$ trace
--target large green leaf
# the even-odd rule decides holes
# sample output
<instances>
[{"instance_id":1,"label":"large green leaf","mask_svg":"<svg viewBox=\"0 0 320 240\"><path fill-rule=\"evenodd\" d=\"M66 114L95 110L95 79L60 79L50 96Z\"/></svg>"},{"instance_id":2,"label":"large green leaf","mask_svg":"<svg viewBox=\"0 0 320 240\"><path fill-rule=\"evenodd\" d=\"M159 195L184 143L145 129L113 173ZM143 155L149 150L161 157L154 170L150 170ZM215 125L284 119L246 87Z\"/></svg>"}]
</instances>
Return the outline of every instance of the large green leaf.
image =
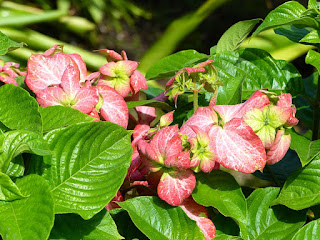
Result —
<instances>
[{"instance_id":1,"label":"large green leaf","mask_svg":"<svg viewBox=\"0 0 320 240\"><path fill-rule=\"evenodd\" d=\"M42 136L37 133L24 130L15 130L9 131L4 133L0 135L0 145L2 148L0 154L0 171L5 172L7 171L10 165L10 161L21 153L26 152L44 156L45 155L50 155L51 153L49 146L46 140L44 140Z\"/></svg>"},{"instance_id":2,"label":"large green leaf","mask_svg":"<svg viewBox=\"0 0 320 240\"><path fill-rule=\"evenodd\" d=\"M318 30L314 30L312 31L303 37L300 41L301 42L309 43L313 43L315 44L320 43L320 31Z\"/></svg>"},{"instance_id":3,"label":"large green leaf","mask_svg":"<svg viewBox=\"0 0 320 240\"><path fill-rule=\"evenodd\" d=\"M169 205L163 201L156 197L137 197L131 199L124 202L120 202L119 205L127 211L135 225L151 240L170 240L199 239L204 239L204 236L199 228L194 221L189 218L180 207L174 207Z\"/></svg>"},{"instance_id":4,"label":"large green leaf","mask_svg":"<svg viewBox=\"0 0 320 240\"><path fill-rule=\"evenodd\" d=\"M197 181L196 187L193 192L192 196L196 202L207 207L212 206L218 209L224 216L231 217L240 224L245 224L246 220L246 201L240 187L233 177L233 176L228 173L218 170L213 170L210 174L206 174L202 173L196 175Z\"/></svg>"},{"instance_id":5,"label":"large green leaf","mask_svg":"<svg viewBox=\"0 0 320 240\"><path fill-rule=\"evenodd\" d=\"M94 240L103 239L114 240L123 239L119 234L116 226L112 218L105 208L103 210L90 219L88 220L83 220L79 215L73 214L67 214L61 215L59 214L55 216L55 223L50 235L50 239L69 240L76 240L80 239L85 240Z\"/></svg>"},{"instance_id":6,"label":"large green leaf","mask_svg":"<svg viewBox=\"0 0 320 240\"><path fill-rule=\"evenodd\" d=\"M281 5L272 11L268 14L263 22L256 30L253 34L253 36L257 35L259 32L272 28L279 27L279 26L292 24L297 25L307 26L316 28L319 24L318 23L314 18L306 16L304 16L304 14L306 10L301 4L295 1L290 1Z\"/></svg>"},{"instance_id":7,"label":"large green leaf","mask_svg":"<svg viewBox=\"0 0 320 240\"><path fill-rule=\"evenodd\" d=\"M218 240L240 240L243 239L237 236L235 236L223 234L222 235L218 235L213 239Z\"/></svg>"},{"instance_id":8,"label":"large green leaf","mask_svg":"<svg viewBox=\"0 0 320 240\"><path fill-rule=\"evenodd\" d=\"M283 60L276 60L271 57L270 54L263 50L255 49L241 49L233 52L218 53L210 58L214 60L213 64L217 69L220 79L223 83L227 81L231 78L243 78L242 93L243 94L242 98L247 99L255 90L264 88L277 93L289 91L293 95L303 92L303 82L300 74L296 68L291 64Z\"/></svg>"},{"instance_id":9,"label":"large green leaf","mask_svg":"<svg viewBox=\"0 0 320 240\"><path fill-rule=\"evenodd\" d=\"M21 193L29 197L11 202L0 201L0 234L4 240L25 240L23 239L41 240L48 239L50 231L54 222L54 202L47 182L42 177L35 175L30 175L16 181L17 186L21 191Z\"/></svg>"},{"instance_id":10,"label":"large green leaf","mask_svg":"<svg viewBox=\"0 0 320 240\"><path fill-rule=\"evenodd\" d=\"M16 185L10 178L9 176L1 172L0 173L0 200L3 201L10 201L23 198L25 197L20 191L18 187Z\"/></svg>"},{"instance_id":11,"label":"large green leaf","mask_svg":"<svg viewBox=\"0 0 320 240\"><path fill-rule=\"evenodd\" d=\"M285 25L274 30L275 33L281 35L285 36L285 37L294 42L299 43L304 37L310 33L310 32L309 28L299 28L293 25Z\"/></svg>"},{"instance_id":12,"label":"large green leaf","mask_svg":"<svg viewBox=\"0 0 320 240\"><path fill-rule=\"evenodd\" d=\"M309 50L308 52L305 60L307 64L310 64L315 67L318 71L320 74L320 53L316 52L313 50Z\"/></svg>"},{"instance_id":13,"label":"large green leaf","mask_svg":"<svg viewBox=\"0 0 320 240\"><path fill-rule=\"evenodd\" d=\"M318 236L320 236L320 219L318 219L313 221L312 221L307 224L303 227L293 236L292 240L312 240L316 238Z\"/></svg>"},{"instance_id":14,"label":"large green leaf","mask_svg":"<svg viewBox=\"0 0 320 240\"><path fill-rule=\"evenodd\" d=\"M94 118L75 109L69 107L61 106L50 106L45 108L41 107L40 108L40 112L43 122L43 130L44 132L48 132L55 129L60 128L66 127L73 124L83 122L90 122L94 121Z\"/></svg>"},{"instance_id":15,"label":"large green leaf","mask_svg":"<svg viewBox=\"0 0 320 240\"><path fill-rule=\"evenodd\" d=\"M39 111L39 107L37 102L28 92L21 88L15 86L11 84L4 84L0 89L0 121L7 127L11 129L27 130L32 131L39 133L42 133L42 124L41 117Z\"/></svg>"},{"instance_id":16,"label":"large green leaf","mask_svg":"<svg viewBox=\"0 0 320 240\"><path fill-rule=\"evenodd\" d=\"M233 77L228 79L224 79L224 84L223 86L219 86L218 91L217 100L216 104L219 105L234 105L240 103L241 103L242 97L242 84L244 80L244 76L240 77Z\"/></svg>"},{"instance_id":17,"label":"large green leaf","mask_svg":"<svg viewBox=\"0 0 320 240\"><path fill-rule=\"evenodd\" d=\"M146 78L150 80L153 79L158 79L172 77L175 73L181 69L186 67L190 67L200 60L205 59L209 56L196 52L198 51L192 50L184 50L166 57L165 57L150 67L146 74Z\"/></svg>"},{"instance_id":18,"label":"large green leaf","mask_svg":"<svg viewBox=\"0 0 320 240\"><path fill-rule=\"evenodd\" d=\"M228 51L233 51L239 48L239 47L242 42L249 34L253 29L258 22L262 20L260 19L254 19L250 20L240 21L232 26L222 35L217 44L216 53L218 53Z\"/></svg>"},{"instance_id":19,"label":"large green leaf","mask_svg":"<svg viewBox=\"0 0 320 240\"><path fill-rule=\"evenodd\" d=\"M18 156L12 159L9 164L7 171L5 173L9 176L13 178L17 178L23 176L24 174L25 167L24 163L24 159L23 159L22 155L18 155Z\"/></svg>"},{"instance_id":20,"label":"large green leaf","mask_svg":"<svg viewBox=\"0 0 320 240\"><path fill-rule=\"evenodd\" d=\"M0 55L4 55L8 52L20 47L23 47L23 45L22 43L18 43L10 39L5 35L1 32L0 33Z\"/></svg>"},{"instance_id":21,"label":"large green leaf","mask_svg":"<svg viewBox=\"0 0 320 240\"><path fill-rule=\"evenodd\" d=\"M130 217L128 213L128 212L121 208L112 209L110 212L110 214L115 222L119 232L121 236L122 236L127 240L139 239L140 240L148 240L148 238L135 226Z\"/></svg>"},{"instance_id":22,"label":"large green leaf","mask_svg":"<svg viewBox=\"0 0 320 240\"><path fill-rule=\"evenodd\" d=\"M292 209L297 210L304 209L316 205L320 203L320 155L317 155L311 162L302 169L296 172L291 176L288 179L282 189L278 198L274 202L273 204L281 204L286 206Z\"/></svg>"},{"instance_id":23,"label":"large green leaf","mask_svg":"<svg viewBox=\"0 0 320 240\"><path fill-rule=\"evenodd\" d=\"M290 239L301 226L305 223L306 217L306 211L300 211L298 212L290 210L283 206L277 206L270 208L269 206L277 196L279 192L280 188L274 188L270 187L268 188L261 188L256 190L248 197L247 202L247 207L248 211L247 216L247 226L246 231L241 230L241 236L245 239L270 239L270 235L275 240L286 239Z\"/></svg>"},{"instance_id":24,"label":"large green leaf","mask_svg":"<svg viewBox=\"0 0 320 240\"><path fill-rule=\"evenodd\" d=\"M123 182L129 166L132 152L131 141L130 137L131 133L118 125L108 122L92 122L72 125L66 128L54 130L45 135L45 138L48 142L53 152L52 156L45 156L43 161L34 161L35 166L31 166L34 172L40 174L48 181L55 200L56 213L77 213L85 219L89 219L97 213L113 198Z\"/></svg>"}]
</instances>

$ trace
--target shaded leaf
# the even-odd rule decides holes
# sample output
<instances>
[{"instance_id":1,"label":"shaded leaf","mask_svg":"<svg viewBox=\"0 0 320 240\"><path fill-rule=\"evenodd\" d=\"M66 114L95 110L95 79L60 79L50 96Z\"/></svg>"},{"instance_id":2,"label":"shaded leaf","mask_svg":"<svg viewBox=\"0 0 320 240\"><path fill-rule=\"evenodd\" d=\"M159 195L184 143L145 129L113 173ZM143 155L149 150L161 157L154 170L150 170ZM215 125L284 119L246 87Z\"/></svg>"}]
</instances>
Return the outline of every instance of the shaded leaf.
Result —
<instances>
[{"instance_id":1,"label":"shaded leaf","mask_svg":"<svg viewBox=\"0 0 320 240\"><path fill-rule=\"evenodd\" d=\"M61 215L59 214L55 216L55 223L50 235L50 239L56 239L63 240L61 239L70 240L75 240L79 239L88 240L107 239L114 240L123 239L119 234L116 226L112 218L105 208L103 210L90 219L88 220L83 220L79 215L73 214L67 214Z\"/></svg>"},{"instance_id":2,"label":"shaded leaf","mask_svg":"<svg viewBox=\"0 0 320 240\"><path fill-rule=\"evenodd\" d=\"M214 222L216 229L216 236L223 235L234 236L238 236L240 231L239 227L235 221L232 218L223 216L222 214L217 214L213 219L212 221Z\"/></svg>"},{"instance_id":3,"label":"shaded leaf","mask_svg":"<svg viewBox=\"0 0 320 240\"><path fill-rule=\"evenodd\" d=\"M17 87L11 84L4 84L0 89L0 121L6 126L11 129L27 130L32 131L39 133L42 133L42 124L41 117L39 111L39 107L37 101L25 90L19 87Z\"/></svg>"},{"instance_id":4,"label":"shaded leaf","mask_svg":"<svg viewBox=\"0 0 320 240\"><path fill-rule=\"evenodd\" d=\"M10 201L20 199L25 197L20 191L18 187L16 185L10 178L9 176L1 172L0 173L0 200L5 201Z\"/></svg>"},{"instance_id":5,"label":"shaded leaf","mask_svg":"<svg viewBox=\"0 0 320 240\"><path fill-rule=\"evenodd\" d=\"M310 33L310 30L306 28L299 28L293 25L285 25L274 30L275 33L286 37L290 40L294 42L299 43L306 35Z\"/></svg>"},{"instance_id":6,"label":"shaded leaf","mask_svg":"<svg viewBox=\"0 0 320 240\"><path fill-rule=\"evenodd\" d=\"M150 67L146 74L146 79L150 80L153 79L158 79L172 77L175 73L181 69L186 67L190 67L194 65L199 61L208 57L207 55L196 52L198 51L192 50L184 50L166 57L160 60Z\"/></svg>"},{"instance_id":7,"label":"shaded leaf","mask_svg":"<svg viewBox=\"0 0 320 240\"><path fill-rule=\"evenodd\" d=\"M228 51L233 51L239 48L239 47L242 42L249 34L253 29L257 23L261 21L261 19L254 19L250 20L240 21L232 26L222 35L217 44L216 53L218 53Z\"/></svg>"},{"instance_id":8,"label":"shaded leaf","mask_svg":"<svg viewBox=\"0 0 320 240\"><path fill-rule=\"evenodd\" d=\"M6 53L21 47L23 47L23 45L22 43L18 43L10 39L5 35L1 32L0 33L0 55L5 55Z\"/></svg>"},{"instance_id":9,"label":"shaded leaf","mask_svg":"<svg viewBox=\"0 0 320 240\"><path fill-rule=\"evenodd\" d=\"M8 168L6 172L6 174L12 178L17 178L23 176L25 168L24 164L24 160L22 156L23 155L18 155L18 156L12 159L9 164Z\"/></svg>"},{"instance_id":10,"label":"shaded leaf","mask_svg":"<svg viewBox=\"0 0 320 240\"><path fill-rule=\"evenodd\" d=\"M185 239L205 239L202 233L194 221L189 218L180 207L173 207L156 197L138 197L130 199L124 202L117 203L128 212L131 218L134 223L148 238L152 240L161 239L163 240L168 239L174 240Z\"/></svg>"},{"instance_id":11,"label":"shaded leaf","mask_svg":"<svg viewBox=\"0 0 320 240\"><path fill-rule=\"evenodd\" d=\"M300 41L300 42L311 43L320 43L320 31L318 30L314 30L312 31L303 37Z\"/></svg>"},{"instance_id":12,"label":"shaded leaf","mask_svg":"<svg viewBox=\"0 0 320 240\"><path fill-rule=\"evenodd\" d=\"M130 162L132 151L130 136L130 132L115 124L108 122L93 122L91 123L80 123L61 129L51 131L45 137L49 144L53 152L52 156L46 156L43 161L32 161L30 169L34 168L37 174L41 174L49 183L55 202L55 207L56 213L77 213L85 219L89 219L104 208L109 201L113 198L120 187L126 175Z\"/></svg>"},{"instance_id":13,"label":"shaded leaf","mask_svg":"<svg viewBox=\"0 0 320 240\"><path fill-rule=\"evenodd\" d=\"M28 239L39 240L48 239L50 231L54 222L54 204L52 196L50 192L48 184L42 177L35 175L29 175L17 181L16 185L20 189L22 194L29 197L11 202L0 201L0 235L6 240L19 240Z\"/></svg>"}]
</instances>

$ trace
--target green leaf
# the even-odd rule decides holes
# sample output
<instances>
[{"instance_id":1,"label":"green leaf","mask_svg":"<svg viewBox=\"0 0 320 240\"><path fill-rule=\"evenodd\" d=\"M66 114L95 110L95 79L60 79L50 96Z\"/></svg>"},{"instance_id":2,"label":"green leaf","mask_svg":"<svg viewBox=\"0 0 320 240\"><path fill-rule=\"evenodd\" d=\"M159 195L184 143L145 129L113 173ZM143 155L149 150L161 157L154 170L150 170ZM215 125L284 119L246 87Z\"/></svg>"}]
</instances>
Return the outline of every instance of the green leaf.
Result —
<instances>
[{"instance_id":1,"label":"green leaf","mask_svg":"<svg viewBox=\"0 0 320 240\"><path fill-rule=\"evenodd\" d=\"M223 234L222 235L218 235L213 239L218 240L240 240L243 239L237 236L234 236Z\"/></svg>"},{"instance_id":2,"label":"green leaf","mask_svg":"<svg viewBox=\"0 0 320 240\"><path fill-rule=\"evenodd\" d=\"M10 201L20 199L25 197L20 191L18 187L16 185L10 178L9 176L1 172L0 173L0 200L5 201Z\"/></svg>"},{"instance_id":3,"label":"green leaf","mask_svg":"<svg viewBox=\"0 0 320 240\"><path fill-rule=\"evenodd\" d=\"M304 14L306 10L301 4L295 1L290 1L281 5L272 11L268 14L263 22L256 30L253 34L253 36L257 35L260 32L268 29L290 24L295 25L299 25L312 27L317 28L319 24L318 23L314 18L310 17L304 16Z\"/></svg>"},{"instance_id":4,"label":"green leaf","mask_svg":"<svg viewBox=\"0 0 320 240\"><path fill-rule=\"evenodd\" d=\"M299 43L304 37L310 33L310 30L306 28L299 28L293 25L286 25L284 26L283 26L274 30L274 31L276 34L285 36L285 37L294 42Z\"/></svg>"},{"instance_id":5,"label":"green leaf","mask_svg":"<svg viewBox=\"0 0 320 240\"><path fill-rule=\"evenodd\" d=\"M79 123L62 129L54 130L45 135L45 138L48 142L53 152L52 156L45 156L43 161L34 161L30 163L36 165L36 173L41 175L48 181L55 200L56 213L78 213L82 218L87 219L92 217L103 209L109 201L113 198L123 182L129 167L132 153L131 140L130 138L131 132L115 124L108 122L94 122L90 123Z\"/></svg>"},{"instance_id":6,"label":"green leaf","mask_svg":"<svg viewBox=\"0 0 320 240\"><path fill-rule=\"evenodd\" d=\"M315 237L320 235L320 219L318 219L310 222L303 227L293 236L292 240L300 240L305 239L303 240L311 239L309 240L315 239Z\"/></svg>"},{"instance_id":7,"label":"green leaf","mask_svg":"<svg viewBox=\"0 0 320 240\"><path fill-rule=\"evenodd\" d=\"M210 174L200 173L196 175L197 181L196 187L193 192L192 196L196 202L207 207L212 206L219 210L224 216L232 218L240 224L245 224L246 220L246 203L245 198L242 192L240 187L233 177L233 176L228 173L218 170L213 170Z\"/></svg>"},{"instance_id":8,"label":"green leaf","mask_svg":"<svg viewBox=\"0 0 320 240\"><path fill-rule=\"evenodd\" d=\"M109 212L115 222L119 232L121 236L122 236L127 240L137 239L142 240L148 240L148 238L135 226L130 217L128 213L128 212L123 209L119 208L115 209L113 209Z\"/></svg>"},{"instance_id":9,"label":"green leaf","mask_svg":"<svg viewBox=\"0 0 320 240\"><path fill-rule=\"evenodd\" d=\"M288 179L282 189L279 196L272 204L281 204L295 210L299 210L307 208L316 205L320 203L320 155L317 155L311 162L302 169L296 172L291 176Z\"/></svg>"},{"instance_id":10,"label":"green leaf","mask_svg":"<svg viewBox=\"0 0 320 240\"><path fill-rule=\"evenodd\" d=\"M226 217L221 214L217 214L212 220L213 221L216 228L216 236L221 235L225 235L239 236L240 229L239 228L235 221L232 218Z\"/></svg>"},{"instance_id":11,"label":"green leaf","mask_svg":"<svg viewBox=\"0 0 320 240\"><path fill-rule=\"evenodd\" d=\"M42 136L37 133L24 130L15 130L9 131L4 133L0 135L0 145L2 148L0 154L0 170L5 173L9 167L11 160L20 154L24 152L33 153L39 155L50 155L51 153L49 146Z\"/></svg>"},{"instance_id":12,"label":"green leaf","mask_svg":"<svg viewBox=\"0 0 320 240\"><path fill-rule=\"evenodd\" d=\"M10 162L10 163L6 172L6 174L12 178L16 178L21 177L24 175L25 166L24 165L24 160L22 156L23 155L18 155L17 157L13 158Z\"/></svg>"},{"instance_id":13,"label":"green leaf","mask_svg":"<svg viewBox=\"0 0 320 240\"><path fill-rule=\"evenodd\" d=\"M317 0L309 0L308 5L308 9L314 9L318 10L319 8L319 2L318 4Z\"/></svg>"},{"instance_id":14,"label":"green leaf","mask_svg":"<svg viewBox=\"0 0 320 240\"><path fill-rule=\"evenodd\" d=\"M141 100L139 101L131 101L127 102L128 109L129 108L133 108L139 106L149 106L157 108L160 108L164 110L171 111L172 109L172 107L166 103L164 102L153 100Z\"/></svg>"},{"instance_id":15,"label":"green leaf","mask_svg":"<svg viewBox=\"0 0 320 240\"><path fill-rule=\"evenodd\" d=\"M253 29L257 23L261 21L261 19L251 19L253 20L249 20L241 21L235 24L228 29L222 36L219 40L217 44L216 53L218 53L228 51L234 51L239 48L239 47L242 42L249 34Z\"/></svg>"},{"instance_id":16,"label":"green leaf","mask_svg":"<svg viewBox=\"0 0 320 240\"><path fill-rule=\"evenodd\" d=\"M14 50L18 48L23 47L23 45L22 43L18 43L10 39L5 35L1 32L0 33L0 55L4 55L8 52Z\"/></svg>"},{"instance_id":17,"label":"green leaf","mask_svg":"<svg viewBox=\"0 0 320 240\"><path fill-rule=\"evenodd\" d=\"M48 132L55 129L66 127L73 124L83 122L93 122L94 118L75 109L69 107L61 106L50 106L45 108L41 107L40 108L40 112L43 122L43 132Z\"/></svg>"},{"instance_id":18,"label":"green leaf","mask_svg":"<svg viewBox=\"0 0 320 240\"><path fill-rule=\"evenodd\" d=\"M207 58L208 56L204 54L198 53L197 51L193 50L184 50L166 57L160 60L150 67L146 74L146 79L150 80L153 79L158 79L172 77L175 73L181 69L186 67L190 67L194 65L199 61Z\"/></svg>"},{"instance_id":19,"label":"green leaf","mask_svg":"<svg viewBox=\"0 0 320 240\"><path fill-rule=\"evenodd\" d=\"M25 90L19 87L17 87L11 84L4 84L0 89L0 121L6 126L11 129L27 130L39 133L42 133L42 122L37 101Z\"/></svg>"},{"instance_id":20,"label":"green leaf","mask_svg":"<svg viewBox=\"0 0 320 240\"><path fill-rule=\"evenodd\" d=\"M248 197L247 202L247 207L248 211L247 218L247 228L245 233L241 228L242 237L245 239L270 239L271 235L273 239L290 239L301 226L305 223L306 217L306 211L300 211L298 212L290 210L283 206L276 206L272 208L269 208L270 205L278 195L280 188L275 188L270 187L262 189L264 188L257 189Z\"/></svg>"},{"instance_id":21,"label":"green leaf","mask_svg":"<svg viewBox=\"0 0 320 240\"><path fill-rule=\"evenodd\" d=\"M20 190L22 194L28 196L28 198L17 200L10 202L0 201L0 235L6 240L22 240L26 239L39 240L48 239L50 231L54 222L54 204L52 196L50 192L48 184L42 177L35 175L29 175L17 181L16 185Z\"/></svg>"},{"instance_id":22,"label":"green leaf","mask_svg":"<svg viewBox=\"0 0 320 240\"><path fill-rule=\"evenodd\" d=\"M241 103L242 97L242 84L245 78L241 77L235 77L233 78L226 79L224 80L224 84L223 86L219 86L218 91L217 100L216 104L219 105L234 105L240 103Z\"/></svg>"},{"instance_id":23,"label":"green leaf","mask_svg":"<svg viewBox=\"0 0 320 240\"><path fill-rule=\"evenodd\" d=\"M243 78L244 80L242 87L242 98L245 99L249 98L256 90L265 88L273 92L279 93L289 91L294 96L304 91L303 82L300 74L296 68L291 64L283 60L276 60L269 55L266 51L258 49L240 49L234 52L218 53L210 58L214 60L213 64L216 68L218 72L220 80L224 83L228 81L231 78Z\"/></svg>"},{"instance_id":24,"label":"green leaf","mask_svg":"<svg viewBox=\"0 0 320 240\"><path fill-rule=\"evenodd\" d=\"M309 50L306 56L305 62L308 64L312 65L313 66L317 69L318 73L320 73L320 53L317 52L313 50Z\"/></svg>"},{"instance_id":25,"label":"green leaf","mask_svg":"<svg viewBox=\"0 0 320 240\"><path fill-rule=\"evenodd\" d=\"M318 30L313 30L301 39L300 42L311 43L320 43L320 31Z\"/></svg>"},{"instance_id":26,"label":"green leaf","mask_svg":"<svg viewBox=\"0 0 320 240\"><path fill-rule=\"evenodd\" d=\"M78 215L73 214L69 214L61 215L59 214L55 216L55 223L50 235L50 240L56 239L63 240L61 239L70 240L75 240L79 239L86 240L92 240L103 239L114 240L123 239L119 234L116 226L112 218L105 208L89 220L84 220Z\"/></svg>"},{"instance_id":27,"label":"green leaf","mask_svg":"<svg viewBox=\"0 0 320 240\"><path fill-rule=\"evenodd\" d=\"M296 151L299 157L302 164L302 166L304 166L308 163L309 149L311 142L310 140L302 136L291 130L290 133L291 137L291 141L290 148L295 151Z\"/></svg>"},{"instance_id":28,"label":"green leaf","mask_svg":"<svg viewBox=\"0 0 320 240\"><path fill-rule=\"evenodd\" d=\"M156 197L138 197L130 199L124 202L117 203L128 212L131 218L134 223L149 239L154 240L164 240L169 239L173 240L196 239L204 239L204 236L199 228L194 221L189 218L180 207L174 207L169 205L163 201Z\"/></svg>"}]
</instances>

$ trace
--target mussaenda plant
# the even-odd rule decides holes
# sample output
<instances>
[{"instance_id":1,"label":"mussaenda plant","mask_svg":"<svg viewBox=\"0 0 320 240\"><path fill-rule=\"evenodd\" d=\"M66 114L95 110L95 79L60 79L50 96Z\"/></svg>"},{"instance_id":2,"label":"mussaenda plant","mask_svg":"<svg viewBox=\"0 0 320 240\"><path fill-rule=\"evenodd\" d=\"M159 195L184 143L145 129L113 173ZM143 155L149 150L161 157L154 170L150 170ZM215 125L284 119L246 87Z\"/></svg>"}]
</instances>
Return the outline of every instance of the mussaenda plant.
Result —
<instances>
[{"instance_id":1,"label":"mussaenda plant","mask_svg":"<svg viewBox=\"0 0 320 240\"><path fill-rule=\"evenodd\" d=\"M25 72L15 63L1 63L0 114L0 233L2 239L170 239L274 239L312 239L319 230L318 208L320 187L319 166L319 140L310 140L317 136L317 92L309 93L317 79L303 80L297 69L290 63L272 58L267 52L257 49L237 49L258 21L249 20L238 23L228 30L208 55L189 50L178 52L159 61L144 76L138 71L139 62L129 60L125 52L118 53L107 48L98 51L106 57L106 61L97 72L89 73L80 55L63 53L62 46L56 45L43 53L30 56ZM167 79L166 90L147 88L147 79ZM311 7L303 18L315 19L318 9ZM313 112L315 119L305 118L302 113L306 108ZM304 11L296 2L290 2L281 7L297 6ZM308 61L318 56L316 52L309 52ZM301 98L315 105L301 106ZM302 135L301 126L308 130L306 135ZM0 43L10 41L3 39Z\"/></svg>"}]
</instances>

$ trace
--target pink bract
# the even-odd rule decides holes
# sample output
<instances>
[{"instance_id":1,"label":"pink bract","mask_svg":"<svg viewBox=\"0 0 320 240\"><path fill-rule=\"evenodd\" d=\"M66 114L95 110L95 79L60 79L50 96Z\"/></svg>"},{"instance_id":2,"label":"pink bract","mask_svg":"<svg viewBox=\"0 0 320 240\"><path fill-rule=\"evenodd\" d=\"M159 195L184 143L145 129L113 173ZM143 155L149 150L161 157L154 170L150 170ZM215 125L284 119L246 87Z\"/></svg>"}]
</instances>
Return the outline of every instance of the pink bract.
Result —
<instances>
[{"instance_id":1,"label":"pink bract","mask_svg":"<svg viewBox=\"0 0 320 240\"><path fill-rule=\"evenodd\" d=\"M285 132L285 130L278 130L274 143L267 152L267 164L270 165L274 164L278 162L284 157L288 150L290 146L291 141L291 137L290 133Z\"/></svg>"}]
</instances>

